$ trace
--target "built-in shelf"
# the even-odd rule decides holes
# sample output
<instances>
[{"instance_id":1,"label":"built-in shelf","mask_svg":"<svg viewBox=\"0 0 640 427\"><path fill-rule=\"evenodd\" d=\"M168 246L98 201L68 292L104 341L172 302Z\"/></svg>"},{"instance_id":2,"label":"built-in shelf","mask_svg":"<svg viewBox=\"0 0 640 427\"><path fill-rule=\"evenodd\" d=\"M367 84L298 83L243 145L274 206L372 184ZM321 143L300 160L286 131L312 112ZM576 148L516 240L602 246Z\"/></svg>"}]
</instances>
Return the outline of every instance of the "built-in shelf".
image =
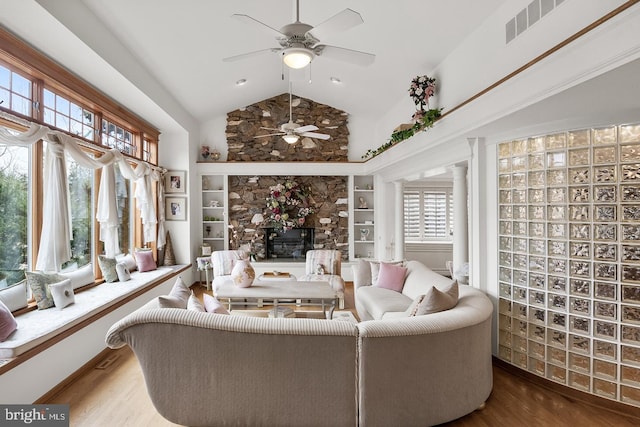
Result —
<instances>
[{"instance_id":1,"label":"built-in shelf","mask_svg":"<svg viewBox=\"0 0 640 427\"><path fill-rule=\"evenodd\" d=\"M370 258L375 256L375 247L374 200L375 192L373 176L365 175L354 175L351 180L353 199L353 218L351 234L354 245L352 246L351 259L362 258ZM364 235L366 240L361 240Z\"/></svg>"},{"instance_id":2,"label":"built-in shelf","mask_svg":"<svg viewBox=\"0 0 640 427\"><path fill-rule=\"evenodd\" d=\"M211 245L211 250L213 251L226 249L227 233L226 221L227 215L226 180L226 175L201 174L200 179L201 185L202 241ZM217 206L211 206L213 202Z\"/></svg>"}]
</instances>

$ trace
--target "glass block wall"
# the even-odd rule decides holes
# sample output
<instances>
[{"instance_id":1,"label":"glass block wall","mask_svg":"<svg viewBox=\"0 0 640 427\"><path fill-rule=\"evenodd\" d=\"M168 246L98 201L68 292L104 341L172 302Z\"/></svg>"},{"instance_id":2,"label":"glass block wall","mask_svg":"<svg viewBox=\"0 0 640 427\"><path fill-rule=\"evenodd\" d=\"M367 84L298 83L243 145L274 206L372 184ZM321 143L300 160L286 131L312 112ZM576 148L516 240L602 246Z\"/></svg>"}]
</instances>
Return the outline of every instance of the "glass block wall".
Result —
<instances>
[{"instance_id":1,"label":"glass block wall","mask_svg":"<svg viewBox=\"0 0 640 427\"><path fill-rule=\"evenodd\" d=\"M590 393L640 407L640 124L570 131L501 143L498 148L499 282L499 358L552 381Z\"/></svg>"}]
</instances>

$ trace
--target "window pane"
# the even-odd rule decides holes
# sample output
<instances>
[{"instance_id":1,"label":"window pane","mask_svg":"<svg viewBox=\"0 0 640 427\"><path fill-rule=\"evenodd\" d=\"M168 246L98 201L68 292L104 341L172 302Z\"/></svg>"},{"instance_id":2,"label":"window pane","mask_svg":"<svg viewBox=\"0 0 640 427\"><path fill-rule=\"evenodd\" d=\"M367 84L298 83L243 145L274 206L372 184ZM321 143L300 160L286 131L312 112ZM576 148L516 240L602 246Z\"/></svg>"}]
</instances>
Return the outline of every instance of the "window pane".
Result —
<instances>
[{"instance_id":1,"label":"window pane","mask_svg":"<svg viewBox=\"0 0 640 427\"><path fill-rule=\"evenodd\" d=\"M71 244L72 256L71 260L62 267L69 268L80 267L87 264L91 261L93 225L93 193L94 171L83 167L77 164L71 157L67 156L67 169L70 203L72 222L72 240Z\"/></svg>"},{"instance_id":2,"label":"window pane","mask_svg":"<svg viewBox=\"0 0 640 427\"><path fill-rule=\"evenodd\" d=\"M0 144L0 219L0 257L0 288L12 285L24 279L27 266L28 185L28 159L29 149L22 147L11 147Z\"/></svg>"},{"instance_id":3,"label":"window pane","mask_svg":"<svg viewBox=\"0 0 640 427\"><path fill-rule=\"evenodd\" d=\"M4 107L9 108L10 102L10 92L7 90L0 88L0 104Z\"/></svg>"},{"instance_id":4,"label":"window pane","mask_svg":"<svg viewBox=\"0 0 640 427\"><path fill-rule=\"evenodd\" d=\"M27 116L31 116L30 105L30 100L14 94L11 100L11 110L23 115Z\"/></svg>"},{"instance_id":5,"label":"window pane","mask_svg":"<svg viewBox=\"0 0 640 427\"><path fill-rule=\"evenodd\" d=\"M7 89L11 88L10 87L10 72L7 68L0 66L0 87Z\"/></svg>"},{"instance_id":6,"label":"window pane","mask_svg":"<svg viewBox=\"0 0 640 427\"><path fill-rule=\"evenodd\" d=\"M130 187L129 186L129 182L125 180L116 163L115 170L116 192L119 223L120 225L118 231L120 248L123 253L130 253L132 248L130 236L131 236L131 202L129 196Z\"/></svg>"},{"instance_id":7,"label":"window pane","mask_svg":"<svg viewBox=\"0 0 640 427\"><path fill-rule=\"evenodd\" d=\"M56 127L63 130L69 131L69 121L68 117L62 114L58 113L56 113Z\"/></svg>"},{"instance_id":8,"label":"window pane","mask_svg":"<svg viewBox=\"0 0 640 427\"><path fill-rule=\"evenodd\" d=\"M55 94L52 92L46 89L44 89L44 106L49 108L51 109L55 109Z\"/></svg>"},{"instance_id":9,"label":"window pane","mask_svg":"<svg viewBox=\"0 0 640 427\"><path fill-rule=\"evenodd\" d=\"M58 95L56 97L56 111L65 115L66 116L70 115L69 114L70 102L64 98Z\"/></svg>"},{"instance_id":10,"label":"window pane","mask_svg":"<svg viewBox=\"0 0 640 427\"><path fill-rule=\"evenodd\" d=\"M26 98L31 99L31 82L25 78L16 73L12 73L12 91Z\"/></svg>"},{"instance_id":11,"label":"window pane","mask_svg":"<svg viewBox=\"0 0 640 427\"><path fill-rule=\"evenodd\" d=\"M53 126L55 126L55 114L53 110L45 107L44 112L44 122Z\"/></svg>"}]
</instances>

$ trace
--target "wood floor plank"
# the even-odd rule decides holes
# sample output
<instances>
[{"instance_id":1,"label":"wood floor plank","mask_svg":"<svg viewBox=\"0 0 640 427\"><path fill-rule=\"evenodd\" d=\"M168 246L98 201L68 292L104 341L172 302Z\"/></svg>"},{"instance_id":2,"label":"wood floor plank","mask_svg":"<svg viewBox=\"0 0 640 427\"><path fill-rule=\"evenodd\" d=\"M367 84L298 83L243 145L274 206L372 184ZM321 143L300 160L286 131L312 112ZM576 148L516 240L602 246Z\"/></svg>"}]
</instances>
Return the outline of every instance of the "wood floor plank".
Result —
<instances>
[{"instance_id":1,"label":"wood floor plank","mask_svg":"<svg viewBox=\"0 0 640 427\"><path fill-rule=\"evenodd\" d=\"M532 427L560 426L577 427L634 427L640 425L640 419L611 411L573 399L529 381L494 364L494 382L493 391L483 410L479 410L457 420L441 425L449 427L511 427L515 426ZM153 427L176 426L159 416L147 394L143 375L134 354L127 346L111 352L105 359L118 356L103 369L92 369L45 403L65 403L70 405L70 425L78 427ZM354 311L353 290L348 286L345 298L345 308ZM204 291L197 286L193 288L199 296Z\"/></svg>"}]
</instances>

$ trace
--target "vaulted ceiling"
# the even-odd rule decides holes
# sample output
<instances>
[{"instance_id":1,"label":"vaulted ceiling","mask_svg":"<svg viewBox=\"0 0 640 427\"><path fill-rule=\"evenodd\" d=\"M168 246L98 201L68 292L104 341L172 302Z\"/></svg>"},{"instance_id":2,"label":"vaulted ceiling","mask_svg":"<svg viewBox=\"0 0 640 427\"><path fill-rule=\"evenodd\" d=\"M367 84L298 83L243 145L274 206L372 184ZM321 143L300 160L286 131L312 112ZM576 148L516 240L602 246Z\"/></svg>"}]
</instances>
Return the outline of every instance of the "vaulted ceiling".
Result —
<instances>
[{"instance_id":1,"label":"vaulted ceiling","mask_svg":"<svg viewBox=\"0 0 640 427\"><path fill-rule=\"evenodd\" d=\"M231 18L232 14L245 14L276 29L296 21L295 0L108 0L36 0L73 32L94 32L96 46L115 41L138 61L142 67L158 80L196 120L201 122L235 109L287 91L288 70L283 69L279 54L269 53L235 62L223 62L223 58L258 50L279 46L275 38L258 25L251 25ZM344 110L353 115L360 115L373 119L384 114L387 108L405 98L409 109L412 105L407 93L409 82L416 75L429 73L469 34L505 0L398 0L394 1L374 0L299 0L299 20L314 27L348 7L359 13L364 23L321 40L325 44L376 54L375 63L363 67L321 56L317 57L308 69L291 73L295 94ZM235 84L240 78L247 81L242 87ZM339 85L329 81L333 77L340 79Z\"/></svg>"}]
</instances>

